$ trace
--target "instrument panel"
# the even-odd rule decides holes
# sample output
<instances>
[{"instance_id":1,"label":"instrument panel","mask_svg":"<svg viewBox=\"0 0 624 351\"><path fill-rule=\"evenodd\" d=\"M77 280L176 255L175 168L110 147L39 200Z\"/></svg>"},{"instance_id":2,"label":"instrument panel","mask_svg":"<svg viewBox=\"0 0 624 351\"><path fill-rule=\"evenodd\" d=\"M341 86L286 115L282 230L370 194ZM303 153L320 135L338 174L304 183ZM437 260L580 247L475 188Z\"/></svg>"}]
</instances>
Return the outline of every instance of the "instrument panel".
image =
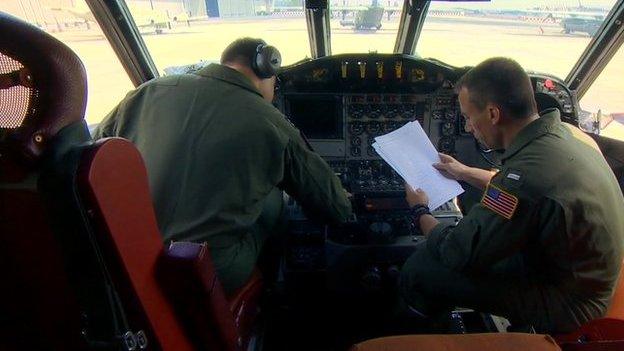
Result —
<instances>
[{"instance_id":1,"label":"instrument panel","mask_svg":"<svg viewBox=\"0 0 624 351\"><path fill-rule=\"evenodd\" d=\"M470 146L474 144L473 136L465 131L465 121L461 115L457 95L454 90L455 83L469 68L455 68L434 60L428 60L400 54L346 54L306 61L286 68L278 75L279 86L276 92L276 105L307 137L311 145L333 168L340 175L346 188L354 194L373 192L394 192L403 190L403 180L381 158L371 146L377 136L391 132L411 121L419 122L438 151L456 156L461 159L471 159L482 150ZM552 76L530 73L540 111L552 107L560 108L562 120L578 125L578 101L563 82Z\"/></svg>"},{"instance_id":2,"label":"instrument panel","mask_svg":"<svg viewBox=\"0 0 624 351\"><path fill-rule=\"evenodd\" d=\"M453 91L453 83L459 74L448 66L403 55L370 55L342 55L310 61L286 69L279 77L280 85L277 91L277 105L285 114L307 137L313 149L324 158L341 177L346 188L354 194L403 192L403 179L379 157L372 146L375 137L391 132L411 121L418 121L439 151L451 154L456 154L456 139L464 135L456 95Z\"/></svg>"}]
</instances>

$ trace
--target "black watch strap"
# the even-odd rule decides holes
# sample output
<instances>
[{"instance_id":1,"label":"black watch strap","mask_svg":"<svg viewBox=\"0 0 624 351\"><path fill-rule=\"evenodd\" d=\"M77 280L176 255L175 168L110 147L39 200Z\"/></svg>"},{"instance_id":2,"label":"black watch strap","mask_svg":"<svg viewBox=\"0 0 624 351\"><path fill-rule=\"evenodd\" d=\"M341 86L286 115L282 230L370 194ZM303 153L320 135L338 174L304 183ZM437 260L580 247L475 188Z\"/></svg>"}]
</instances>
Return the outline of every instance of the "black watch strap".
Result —
<instances>
[{"instance_id":1,"label":"black watch strap","mask_svg":"<svg viewBox=\"0 0 624 351\"><path fill-rule=\"evenodd\" d=\"M431 215L431 212L428 206L423 204L418 204L411 208L411 213L413 217L413 220L418 223L421 216L427 214Z\"/></svg>"}]
</instances>

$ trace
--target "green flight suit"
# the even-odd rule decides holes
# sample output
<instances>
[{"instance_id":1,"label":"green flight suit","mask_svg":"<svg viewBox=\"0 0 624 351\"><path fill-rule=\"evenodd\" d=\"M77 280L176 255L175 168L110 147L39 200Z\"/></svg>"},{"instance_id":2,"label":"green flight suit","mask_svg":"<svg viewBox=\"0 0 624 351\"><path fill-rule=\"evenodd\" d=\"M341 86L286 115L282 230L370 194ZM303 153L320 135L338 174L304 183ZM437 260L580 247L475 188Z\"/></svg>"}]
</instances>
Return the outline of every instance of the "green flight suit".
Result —
<instances>
[{"instance_id":1,"label":"green flight suit","mask_svg":"<svg viewBox=\"0 0 624 351\"><path fill-rule=\"evenodd\" d=\"M502 157L502 168L492 179L481 201L454 227L436 226L425 241L405 263L401 276L401 290L406 302L419 309L443 304L473 308L503 316L518 324L533 325L538 331L556 333L571 331L581 324L604 315L613 293L622 262L624 231L624 200L616 178L592 140L577 128L560 121L558 109L544 115L520 131Z\"/></svg>"},{"instance_id":2,"label":"green flight suit","mask_svg":"<svg viewBox=\"0 0 624 351\"><path fill-rule=\"evenodd\" d=\"M321 220L340 222L346 220L351 212L351 205L339 180L328 165L315 153L308 149L299 132L275 107L264 99L248 78L236 70L213 63L193 74L163 77L147 82L128 94L124 100L108 115L95 131L95 137L119 136L131 140L142 154L146 166L157 219L164 240L207 242L210 247L213 260L224 288L230 292L243 284L250 276L265 238L275 230L279 223L283 204L281 190L285 190L306 209Z\"/></svg>"}]
</instances>

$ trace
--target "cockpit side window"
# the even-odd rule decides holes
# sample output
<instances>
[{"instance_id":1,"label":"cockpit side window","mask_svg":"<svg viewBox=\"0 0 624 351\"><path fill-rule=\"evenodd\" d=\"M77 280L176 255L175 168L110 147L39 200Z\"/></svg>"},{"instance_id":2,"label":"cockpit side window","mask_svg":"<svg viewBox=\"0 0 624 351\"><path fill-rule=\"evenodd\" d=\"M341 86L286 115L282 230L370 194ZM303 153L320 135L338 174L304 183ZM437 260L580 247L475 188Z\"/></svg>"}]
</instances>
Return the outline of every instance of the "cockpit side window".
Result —
<instances>
[{"instance_id":1,"label":"cockpit side window","mask_svg":"<svg viewBox=\"0 0 624 351\"><path fill-rule=\"evenodd\" d=\"M619 140L624 142L624 95L622 94L621 77L624 77L624 45L617 52L581 99L580 104L581 109L579 118L580 124L583 129L597 133L603 136Z\"/></svg>"},{"instance_id":2,"label":"cockpit side window","mask_svg":"<svg viewBox=\"0 0 624 351\"><path fill-rule=\"evenodd\" d=\"M551 74L563 79L570 71L586 48L616 2L616 0L597 0L593 1L563 0L554 2L550 1L532 0L516 1L509 0L481 2L459 1L448 2L442 1L431 1L415 53L422 57L431 57L455 66L473 66L488 58L498 56L510 57L516 60L527 70Z\"/></svg>"},{"instance_id":3,"label":"cockpit side window","mask_svg":"<svg viewBox=\"0 0 624 351\"><path fill-rule=\"evenodd\" d=\"M0 10L10 14L39 27L67 45L78 55L85 67L88 78L88 93L86 115L86 122L91 125L98 123L125 95L133 86L128 76L96 21L85 0L32 0L28 1L18 0L2 0L0 4Z\"/></svg>"}]
</instances>

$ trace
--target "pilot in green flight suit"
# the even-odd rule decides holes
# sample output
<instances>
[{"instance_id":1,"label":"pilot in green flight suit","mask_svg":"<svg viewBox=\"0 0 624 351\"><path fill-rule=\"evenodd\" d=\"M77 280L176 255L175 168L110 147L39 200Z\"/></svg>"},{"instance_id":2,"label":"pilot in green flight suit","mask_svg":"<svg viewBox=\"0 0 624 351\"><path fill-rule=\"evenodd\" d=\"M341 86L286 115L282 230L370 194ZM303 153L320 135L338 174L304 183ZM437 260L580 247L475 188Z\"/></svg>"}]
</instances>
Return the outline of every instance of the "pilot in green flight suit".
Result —
<instances>
[{"instance_id":1,"label":"pilot in green flight suit","mask_svg":"<svg viewBox=\"0 0 624 351\"><path fill-rule=\"evenodd\" d=\"M220 279L226 291L230 292L244 284L251 274L265 239L279 229L283 203L281 189L290 194L311 214L322 220L336 222L346 221L351 212L351 204L338 178L320 156L309 149L298 131L272 104L276 72L280 63L279 51L258 39L244 38L234 42L222 53L221 64L212 64L192 74L170 76L151 80L130 93L105 119L95 131L95 138L118 136L131 140L140 151L145 161L157 219L164 240L207 242Z\"/></svg>"},{"instance_id":2,"label":"pilot in green flight suit","mask_svg":"<svg viewBox=\"0 0 624 351\"><path fill-rule=\"evenodd\" d=\"M616 179L594 141L574 126L561 122L558 110L554 109L538 117L530 79L516 62L502 58L493 58L482 63L467 73L457 85L461 109L466 119L466 129L491 148L505 148L501 169L494 175L487 171L465 166L449 156L441 155L442 162L433 166L452 178L465 181L484 190L481 202L472 208L456 227L445 227L427 212L428 197L422 190L405 190L416 219L427 239L406 262L401 273L400 285L405 301L416 310L431 312L435 307L450 306L468 307L506 317L517 325L533 325L537 331L555 333L569 332L589 320L603 316L610 302L621 267L624 233L624 199Z\"/></svg>"}]
</instances>

